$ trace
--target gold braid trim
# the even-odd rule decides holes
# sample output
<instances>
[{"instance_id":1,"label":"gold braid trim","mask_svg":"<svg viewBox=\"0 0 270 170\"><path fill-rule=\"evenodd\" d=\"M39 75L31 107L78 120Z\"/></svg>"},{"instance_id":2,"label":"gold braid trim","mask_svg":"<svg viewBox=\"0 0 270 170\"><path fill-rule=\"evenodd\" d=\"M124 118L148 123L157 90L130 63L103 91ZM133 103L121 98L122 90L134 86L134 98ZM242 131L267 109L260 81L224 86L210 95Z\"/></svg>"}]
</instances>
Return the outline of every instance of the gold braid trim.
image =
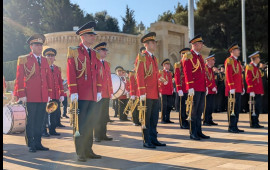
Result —
<instances>
[{"instance_id":1,"label":"gold braid trim","mask_svg":"<svg viewBox=\"0 0 270 170\"><path fill-rule=\"evenodd\" d=\"M25 79L26 83L32 76L35 72L35 63L34 63L30 71L24 63L24 68L26 76L26 81Z\"/></svg>"}]
</instances>

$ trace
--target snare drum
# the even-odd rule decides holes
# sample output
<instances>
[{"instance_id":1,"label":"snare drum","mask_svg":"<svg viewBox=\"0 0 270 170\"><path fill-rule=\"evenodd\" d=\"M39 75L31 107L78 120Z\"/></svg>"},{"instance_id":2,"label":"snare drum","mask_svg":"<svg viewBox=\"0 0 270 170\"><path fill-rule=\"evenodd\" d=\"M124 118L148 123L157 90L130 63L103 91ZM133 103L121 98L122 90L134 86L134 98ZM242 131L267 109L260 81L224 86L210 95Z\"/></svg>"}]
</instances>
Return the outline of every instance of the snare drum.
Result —
<instances>
[{"instance_id":1,"label":"snare drum","mask_svg":"<svg viewBox=\"0 0 270 170\"><path fill-rule=\"evenodd\" d=\"M26 113L25 109L22 105L16 104L12 105L5 105L3 108L3 134L21 133L25 131L26 121Z\"/></svg>"},{"instance_id":2,"label":"snare drum","mask_svg":"<svg viewBox=\"0 0 270 170\"><path fill-rule=\"evenodd\" d=\"M111 99L116 99L123 95L125 91L125 84L123 80L117 75L113 73L112 72L111 77L113 89L113 98Z\"/></svg>"}]
</instances>

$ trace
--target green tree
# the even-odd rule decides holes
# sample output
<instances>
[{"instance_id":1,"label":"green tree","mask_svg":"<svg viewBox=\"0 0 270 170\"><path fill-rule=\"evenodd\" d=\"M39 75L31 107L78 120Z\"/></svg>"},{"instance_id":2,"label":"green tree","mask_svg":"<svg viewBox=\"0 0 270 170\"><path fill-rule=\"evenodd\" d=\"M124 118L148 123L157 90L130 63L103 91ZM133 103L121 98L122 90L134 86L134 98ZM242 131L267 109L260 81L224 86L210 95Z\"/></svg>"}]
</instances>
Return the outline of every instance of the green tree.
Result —
<instances>
[{"instance_id":1,"label":"green tree","mask_svg":"<svg viewBox=\"0 0 270 170\"><path fill-rule=\"evenodd\" d=\"M122 17L123 22L124 22L123 28L122 32L123 30L123 33L132 34L136 34L136 23L134 14L134 10L131 10L127 5L126 8L126 13L125 17Z\"/></svg>"}]
</instances>

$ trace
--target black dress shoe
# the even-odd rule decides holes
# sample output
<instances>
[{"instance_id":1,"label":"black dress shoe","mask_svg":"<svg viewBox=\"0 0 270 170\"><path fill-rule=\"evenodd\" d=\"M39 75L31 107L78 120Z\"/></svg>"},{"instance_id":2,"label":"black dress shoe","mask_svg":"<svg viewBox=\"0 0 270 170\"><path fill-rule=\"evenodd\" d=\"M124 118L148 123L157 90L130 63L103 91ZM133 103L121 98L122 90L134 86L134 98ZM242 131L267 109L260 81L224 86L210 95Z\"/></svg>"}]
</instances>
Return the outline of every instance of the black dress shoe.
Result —
<instances>
[{"instance_id":1,"label":"black dress shoe","mask_svg":"<svg viewBox=\"0 0 270 170\"><path fill-rule=\"evenodd\" d=\"M252 128L263 128L265 127L258 124L250 126Z\"/></svg>"},{"instance_id":2,"label":"black dress shoe","mask_svg":"<svg viewBox=\"0 0 270 170\"><path fill-rule=\"evenodd\" d=\"M264 128L264 126L257 124L257 127L260 128Z\"/></svg>"},{"instance_id":3,"label":"black dress shoe","mask_svg":"<svg viewBox=\"0 0 270 170\"><path fill-rule=\"evenodd\" d=\"M70 118L66 115L65 115L62 117L68 118Z\"/></svg>"},{"instance_id":4,"label":"black dress shoe","mask_svg":"<svg viewBox=\"0 0 270 170\"><path fill-rule=\"evenodd\" d=\"M140 124L138 123L133 123L134 126L140 126Z\"/></svg>"},{"instance_id":5,"label":"black dress shoe","mask_svg":"<svg viewBox=\"0 0 270 170\"><path fill-rule=\"evenodd\" d=\"M114 122L114 120L108 120L108 122Z\"/></svg>"},{"instance_id":6,"label":"black dress shoe","mask_svg":"<svg viewBox=\"0 0 270 170\"><path fill-rule=\"evenodd\" d=\"M200 138L199 137L192 134L190 135L190 139L196 140L200 140Z\"/></svg>"},{"instance_id":7,"label":"black dress shoe","mask_svg":"<svg viewBox=\"0 0 270 170\"><path fill-rule=\"evenodd\" d=\"M203 122L203 125L206 126L211 126L211 124L206 122Z\"/></svg>"},{"instance_id":8,"label":"black dress shoe","mask_svg":"<svg viewBox=\"0 0 270 170\"><path fill-rule=\"evenodd\" d=\"M42 133L42 136L45 137L50 137L50 134L46 133Z\"/></svg>"},{"instance_id":9,"label":"black dress shoe","mask_svg":"<svg viewBox=\"0 0 270 170\"><path fill-rule=\"evenodd\" d=\"M205 139L209 139L211 137L206 135L205 135L202 133L201 133L197 135L200 136L198 137Z\"/></svg>"},{"instance_id":10,"label":"black dress shoe","mask_svg":"<svg viewBox=\"0 0 270 170\"><path fill-rule=\"evenodd\" d=\"M85 157L81 156L79 156L78 155L77 160L81 162L86 162L87 161Z\"/></svg>"},{"instance_id":11,"label":"black dress shoe","mask_svg":"<svg viewBox=\"0 0 270 170\"><path fill-rule=\"evenodd\" d=\"M66 127L64 125L60 124L59 123L58 127Z\"/></svg>"},{"instance_id":12,"label":"black dress shoe","mask_svg":"<svg viewBox=\"0 0 270 170\"><path fill-rule=\"evenodd\" d=\"M239 131L234 129L228 129L228 132L233 133L239 133Z\"/></svg>"},{"instance_id":13,"label":"black dress shoe","mask_svg":"<svg viewBox=\"0 0 270 170\"><path fill-rule=\"evenodd\" d=\"M50 133L50 135L55 136L60 136L60 133L55 132L51 132L53 133Z\"/></svg>"},{"instance_id":14,"label":"black dress shoe","mask_svg":"<svg viewBox=\"0 0 270 170\"><path fill-rule=\"evenodd\" d=\"M168 123L175 123L173 122L169 120L170 121L165 121Z\"/></svg>"},{"instance_id":15,"label":"black dress shoe","mask_svg":"<svg viewBox=\"0 0 270 170\"><path fill-rule=\"evenodd\" d=\"M93 152L92 152L88 154L87 153L87 157L93 159L101 159L103 157L99 155L98 155Z\"/></svg>"},{"instance_id":16,"label":"black dress shoe","mask_svg":"<svg viewBox=\"0 0 270 170\"><path fill-rule=\"evenodd\" d=\"M101 139L107 141L112 141L114 139L107 136L104 137Z\"/></svg>"},{"instance_id":17,"label":"black dress shoe","mask_svg":"<svg viewBox=\"0 0 270 170\"><path fill-rule=\"evenodd\" d=\"M41 145L39 146L38 147L37 145L36 150L48 151L50 149L46 147L45 147Z\"/></svg>"},{"instance_id":18,"label":"black dress shoe","mask_svg":"<svg viewBox=\"0 0 270 170\"><path fill-rule=\"evenodd\" d=\"M210 124L213 125L218 125L218 124L212 121Z\"/></svg>"},{"instance_id":19,"label":"black dress shoe","mask_svg":"<svg viewBox=\"0 0 270 170\"><path fill-rule=\"evenodd\" d=\"M29 147L29 152L36 152L36 148L34 147Z\"/></svg>"},{"instance_id":20,"label":"black dress shoe","mask_svg":"<svg viewBox=\"0 0 270 170\"><path fill-rule=\"evenodd\" d=\"M154 142L150 142L154 145L157 146L166 146L166 144L161 143L158 141Z\"/></svg>"},{"instance_id":21,"label":"black dress shoe","mask_svg":"<svg viewBox=\"0 0 270 170\"><path fill-rule=\"evenodd\" d=\"M99 138L94 138L94 142L101 142L101 139Z\"/></svg>"},{"instance_id":22,"label":"black dress shoe","mask_svg":"<svg viewBox=\"0 0 270 170\"><path fill-rule=\"evenodd\" d=\"M163 124L167 124L167 122L166 121L162 121L159 123Z\"/></svg>"},{"instance_id":23,"label":"black dress shoe","mask_svg":"<svg viewBox=\"0 0 270 170\"><path fill-rule=\"evenodd\" d=\"M181 129L189 129L189 127L187 126L181 126Z\"/></svg>"},{"instance_id":24,"label":"black dress shoe","mask_svg":"<svg viewBox=\"0 0 270 170\"><path fill-rule=\"evenodd\" d=\"M148 143L144 143L143 146L147 148L156 148L156 146L151 143L150 144Z\"/></svg>"},{"instance_id":25,"label":"black dress shoe","mask_svg":"<svg viewBox=\"0 0 270 170\"><path fill-rule=\"evenodd\" d=\"M237 131L240 132L244 132L244 130L241 130L237 128Z\"/></svg>"}]
</instances>

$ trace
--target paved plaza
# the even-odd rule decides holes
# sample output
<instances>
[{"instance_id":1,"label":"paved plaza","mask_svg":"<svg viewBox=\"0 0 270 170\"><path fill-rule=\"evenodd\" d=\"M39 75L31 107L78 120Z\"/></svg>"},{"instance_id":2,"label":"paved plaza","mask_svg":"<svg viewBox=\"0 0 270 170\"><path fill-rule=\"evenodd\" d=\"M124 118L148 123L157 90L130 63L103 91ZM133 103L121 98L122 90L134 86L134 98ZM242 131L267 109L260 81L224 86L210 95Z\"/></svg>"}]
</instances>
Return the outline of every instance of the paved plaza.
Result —
<instances>
[{"instance_id":1,"label":"paved plaza","mask_svg":"<svg viewBox=\"0 0 270 170\"><path fill-rule=\"evenodd\" d=\"M213 114L213 119L219 126L203 126L203 131L206 135L210 135L212 139L207 139L199 141L189 140L189 130L179 128L178 113L174 112L171 113L171 120L175 122L174 124L158 124L158 138L162 143L166 143L167 147L158 147L155 149L147 149L143 147L142 141L141 128L132 125L132 122L120 122L118 118L113 118L114 112L110 107L110 113L111 119L115 121L108 124L108 136L113 137L113 141L103 141L98 143L94 142L93 149L96 154L102 155L102 159L88 159L87 162L77 162L71 128L69 125L69 119L64 118L60 120L67 127L61 128L57 128L57 132L61 133L61 136L52 136L48 138L42 138L42 143L45 147L49 147L51 151L38 151L35 153L29 153L24 141L24 134L3 135L3 168L12 170L31 169L55 169L59 170L80 169L98 169L102 170L113 169L128 169L137 170L141 169L152 170L174 169L193 170L209 169L214 170L223 170L236 169L241 170L268 169L268 114L260 114L260 124L266 127L263 129L253 129L249 128L249 119L248 114L240 114L239 128L245 130L245 133L236 134L228 133L228 125L226 113L217 113Z\"/></svg>"}]
</instances>

